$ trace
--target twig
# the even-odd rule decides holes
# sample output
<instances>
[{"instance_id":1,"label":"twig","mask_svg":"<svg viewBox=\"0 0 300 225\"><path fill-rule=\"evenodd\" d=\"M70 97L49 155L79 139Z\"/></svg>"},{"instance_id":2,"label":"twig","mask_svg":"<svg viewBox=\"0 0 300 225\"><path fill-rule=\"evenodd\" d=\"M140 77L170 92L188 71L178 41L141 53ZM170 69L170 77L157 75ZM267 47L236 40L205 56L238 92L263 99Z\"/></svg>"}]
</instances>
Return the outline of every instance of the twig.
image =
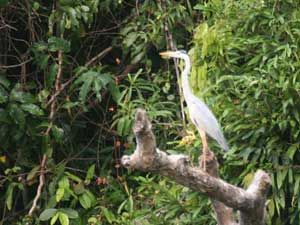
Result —
<instances>
[{"instance_id":1,"label":"twig","mask_svg":"<svg viewBox=\"0 0 300 225\"><path fill-rule=\"evenodd\" d=\"M18 29L14 27L9 24L7 24L5 23L5 19L1 17L1 23L4 25L0 27L0 30L6 28L6 27L15 31L18 31Z\"/></svg>"},{"instance_id":2,"label":"twig","mask_svg":"<svg viewBox=\"0 0 300 225\"><path fill-rule=\"evenodd\" d=\"M166 16L164 16L164 25L165 35L167 46L167 48L172 50L173 51L177 50L174 44L173 39L172 33L170 32L169 27L168 20ZM183 124L184 130L186 127L186 121L185 117L183 101L184 101L183 96L182 88L180 84L178 87L178 89L180 98L180 102L181 112ZM173 59L175 70L176 76L178 84L179 84L180 78L179 71L178 60L174 58ZM165 0L161 0L161 5L163 12L167 12L166 5L167 4Z\"/></svg>"},{"instance_id":3,"label":"twig","mask_svg":"<svg viewBox=\"0 0 300 225\"><path fill-rule=\"evenodd\" d=\"M31 217L36 208L37 202L39 200L43 186L45 182L45 167L47 160L47 154L45 153L44 152L43 157L41 164L41 170L39 184L37 191L37 193L34 199L33 204L28 214ZM62 50L58 50L58 69L55 84L55 92L54 94L55 96L59 95L56 93L60 93L61 89L62 68L63 53ZM56 100L56 96L53 101L51 103L49 119L50 120L50 124L46 131L44 135L49 135L49 133L53 124L55 112ZM61 37L63 37L62 34Z\"/></svg>"},{"instance_id":4,"label":"twig","mask_svg":"<svg viewBox=\"0 0 300 225\"><path fill-rule=\"evenodd\" d=\"M46 107L47 108L52 102L53 104L53 102L60 93L76 78L74 77L72 77L72 78L68 80L68 81L61 85L61 87L59 91L54 93L51 97L49 101L47 102Z\"/></svg>"},{"instance_id":5,"label":"twig","mask_svg":"<svg viewBox=\"0 0 300 225\"><path fill-rule=\"evenodd\" d=\"M3 69L7 69L14 68L22 66L27 63L33 60L34 59L30 58L29 59L22 62L18 64L5 66L6 65L0 65L0 70Z\"/></svg>"},{"instance_id":6,"label":"twig","mask_svg":"<svg viewBox=\"0 0 300 225\"><path fill-rule=\"evenodd\" d=\"M45 171L47 159L47 155L45 154L44 154L42 159L41 166L40 176L39 181L39 185L37 191L37 193L35 197L31 208L28 214L28 216L32 216L32 215L36 208L38 200L39 200L41 193L43 187L45 182Z\"/></svg>"},{"instance_id":7,"label":"twig","mask_svg":"<svg viewBox=\"0 0 300 225\"><path fill-rule=\"evenodd\" d=\"M59 50L58 53L58 70L55 83L55 92L52 96L50 100L53 99L51 103L50 110L49 121L50 119L50 124L45 133L45 135L48 135L52 127L54 119L56 103L56 98L59 94L61 91L61 86L62 68L62 59L63 55L62 54L62 50Z\"/></svg>"},{"instance_id":8,"label":"twig","mask_svg":"<svg viewBox=\"0 0 300 225\"><path fill-rule=\"evenodd\" d=\"M101 59L102 58L112 50L112 47L111 46L105 49L90 60L84 65L87 67L92 64L92 63L98 59Z\"/></svg>"},{"instance_id":9,"label":"twig","mask_svg":"<svg viewBox=\"0 0 300 225\"><path fill-rule=\"evenodd\" d=\"M140 13L139 12L139 0L136 0L136 9L137 15L138 17Z\"/></svg>"}]
</instances>

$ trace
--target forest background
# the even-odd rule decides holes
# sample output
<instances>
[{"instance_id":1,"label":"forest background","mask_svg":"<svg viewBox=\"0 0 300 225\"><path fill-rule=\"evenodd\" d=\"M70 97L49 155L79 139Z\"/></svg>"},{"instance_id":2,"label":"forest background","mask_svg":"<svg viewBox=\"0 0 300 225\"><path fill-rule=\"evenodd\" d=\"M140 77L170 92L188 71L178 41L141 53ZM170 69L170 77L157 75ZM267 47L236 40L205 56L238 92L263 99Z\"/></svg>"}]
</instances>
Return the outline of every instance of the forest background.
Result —
<instances>
[{"instance_id":1,"label":"forest background","mask_svg":"<svg viewBox=\"0 0 300 225\"><path fill-rule=\"evenodd\" d=\"M196 162L202 146L198 134L187 118L182 120L183 106L179 96L178 79L173 61L167 61L160 58L158 52L175 47L189 51L193 64L190 80L194 93L208 104L221 124L231 149L225 155L213 140L209 141L220 162L221 175L227 182L246 188L258 167L268 171L273 179L267 202L267 223L276 225L289 224L300 225L300 125L300 62L299 58L300 36L300 2L296 0L211 0L207 1L179 0L142 1L106 0L59 0L55 1L29 0L0 0L0 197L0 224L180 224L206 224L211 225L216 223L210 203L206 197L159 176L126 170L120 166L120 158L125 152L132 153L135 147L133 134L131 130L135 112L138 107L145 108L152 121L158 145L169 152L187 154Z\"/></svg>"}]
</instances>

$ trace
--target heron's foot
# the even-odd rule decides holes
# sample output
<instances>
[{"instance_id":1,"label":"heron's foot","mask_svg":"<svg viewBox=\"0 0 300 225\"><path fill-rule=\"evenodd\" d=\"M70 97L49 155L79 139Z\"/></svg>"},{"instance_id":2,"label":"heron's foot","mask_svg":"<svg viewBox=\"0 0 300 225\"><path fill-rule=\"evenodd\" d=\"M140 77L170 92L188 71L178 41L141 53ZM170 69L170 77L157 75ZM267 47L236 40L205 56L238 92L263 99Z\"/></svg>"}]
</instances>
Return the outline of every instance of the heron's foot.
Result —
<instances>
[{"instance_id":1,"label":"heron's foot","mask_svg":"<svg viewBox=\"0 0 300 225\"><path fill-rule=\"evenodd\" d=\"M199 156L198 161L199 159L199 164L201 169L206 172L206 167L207 155L209 151L208 147L206 148L204 147L202 151L202 155Z\"/></svg>"}]
</instances>

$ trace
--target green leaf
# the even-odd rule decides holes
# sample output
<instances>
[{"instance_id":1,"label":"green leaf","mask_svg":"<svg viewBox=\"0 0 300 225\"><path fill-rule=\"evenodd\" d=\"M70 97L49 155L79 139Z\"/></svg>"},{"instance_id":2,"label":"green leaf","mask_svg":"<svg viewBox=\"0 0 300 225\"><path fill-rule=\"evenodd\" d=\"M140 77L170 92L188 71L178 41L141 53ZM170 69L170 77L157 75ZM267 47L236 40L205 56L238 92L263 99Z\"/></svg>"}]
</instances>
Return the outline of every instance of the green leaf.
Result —
<instances>
[{"instance_id":1,"label":"green leaf","mask_svg":"<svg viewBox=\"0 0 300 225\"><path fill-rule=\"evenodd\" d=\"M294 155L296 152L299 146L298 144L294 144L290 146L287 151L286 154L292 161L294 157Z\"/></svg>"},{"instance_id":2,"label":"green leaf","mask_svg":"<svg viewBox=\"0 0 300 225\"><path fill-rule=\"evenodd\" d=\"M32 94L25 92L22 91L22 88L20 84L16 84L12 91L11 90L10 97L10 101L14 102L29 103L35 103L36 101L35 97Z\"/></svg>"},{"instance_id":3,"label":"green leaf","mask_svg":"<svg viewBox=\"0 0 300 225\"><path fill-rule=\"evenodd\" d=\"M88 194L87 193L83 193L79 198L79 201L83 208L85 209L89 209L91 207L92 203L90 198Z\"/></svg>"},{"instance_id":4,"label":"green leaf","mask_svg":"<svg viewBox=\"0 0 300 225\"><path fill-rule=\"evenodd\" d=\"M95 217L91 217L88 219L88 223L91 224L96 224L98 221L99 220Z\"/></svg>"},{"instance_id":5,"label":"green leaf","mask_svg":"<svg viewBox=\"0 0 300 225\"><path fill-rule=\"evenodd\" d=\"M131 32L133 33L129 33L126 37L127 38L123 40L125 41L123 41L126 46L128 47L132 45L136 40L138 36L136 32Z\"/></svg>"},{"instance_id":6,"label":"green leaf","mask_svg":"<svg viewBox=\"0 0 300 225\"><path fill-rule=\"evenodd\" d=\"M62 141L64 136L64 132L62 128L60 128L55 125L53 126L52 127L51 131L54 137L57 142L61 142Z\"/></svg>"},{"instance_id":7,"label":"green leaf","mask_svg":"<svg viewBox=\"0 0 300 225\"><path fill-rule=\"evenodd\" d=\"M13 105L10 105L9 110L9 114L10 116L17 125L19 125L20 128L23 129L25 125L25 115L22 109L15 104L11 104Z\"/></svg>"},{"instance_id":8,"label":"green leaf","mask_svg":"<svg viewBox=\"0 0 300 225\"><path fill-rule=\"evenodd\" d=\"M33 179L36 175L38 172L40 168L40 165L38 165L34 167L28 174L26 180L29 181Z\"/></svg>"},{"instance_id":9,"label":"green leaf","mask_svg":"<svg viewBox=\"0 0 300 225\"><path fill-rule=\"evenodd\" d=\"M90 10L89 7L85 5L81 5L81 7L82 11L87 12L91 11Z\"/></svg>"},{"instance_id":10,"label":"green leaf","mask_svg":"<svg viewBox=\"0 0 300 225\"><path fill-rule=\"evenodd\" d=\"M0 8L3 8L9 4L9 0L0 0Z\"/></svg>"},{"instance_id":11,"label":"green leaf","mask_svg":"<svg viewBox=\"0 0 300 225\"><path fill-rule=\"evenodd\" d=\"M43 54L38 58L40 58L38 62L37 63L40 67L43 71L44 70L47 68L50 57L50 55Z\"/></svg>"},{"instance_id":12,"label":"green leaf","mask_svg":"<svg viewBox=\"0 0 300 225\"><path fill-rule=\"evenodd\" d=\"M40 214L39 219L42 221L46 221L53 217L56 213L57 211L57 209L53 208L48 208L50 209L46 209Z\"/></svg>"},{"instance_id":13,"label":"green leaf","mask_svg":"<svg viewBox=\"0 0 300 225\"><path fill-rule=\"evenodd\" d=\"M42 109L38 106L33 104L22 104L21 107L24 111L28 112L33 115L37 116L41 116L45 114L44 113Z\"/></svg>"},{"instance_id":14,"label":"green leaf","mask_svg":"<svg viewBox=\"0 0 300 225\"><path fill-rule=\"evenodd\" d=\"M86 194L87 194L91 202L91 206L92 205L96 202L96 198L92 192L88 190L86 190Z\"/></svg>"},{"instance_id":15,"label":"green leaf","mask_svg":"<svg viewBox=\"0 0 300 225\"><path fill-rule=\"evenodd\" d=\"M122 136L123 134L123 132L125 124L125 117L123 117L119 119L117 126L117 130L119 135Z\"/></svg>"},{"instance_id":16,"label":"green leaf","mask_svg":"<svg viewBox=\"0 0 300 225\"><path fill-rule=\"evenodd\" d=\"M0 86L0 104L7 102L8 98L8 94L6 90L4 90L4 88Z\"/></svg>"},{"instance_id":17,"label":"green leaf","mask_svg":"<svg viewBox=\"0 0 300 225\"><path fill-rule=\"evenodd\" d=\"M69 17L71 21L70 28L72 24L74 26L77 27L79 24L79 22L77 18L77 13L75 9L69 6L64 6L66 7L62 7L68 14Z\"/></svg>"},{"instance_id":18,"label":"green leaf","mask_svg":"<svg viewBox=\"0 0 300 225\"><path fill-rule=\"evenodd\" d=\"M68 178L65 176L63 176L58 183L58 186L62 188L69 188L70 186L70 184Z\"/></svg>"},{"instance_id":19,"label":"green leaf","mask_svg":"<svg viewBox=\"0 0 300 225\"><path fill-rule=\"evenodd\" d=\"M89 79L93 80L97 78L99 74L100 73L90 70L89 70L85 72L83 72L87 69L84 67L80 69L79 69L77 73L78 73L78 77L74 83L76 85L81 84L79 83L83 83L85 82Z\"/></svg>"},{"instance_id":20,"label":"green leaf","mask_svg":"<svg viewBox=\"0 0 300 225\"><path fill-rule=\"evenodd\" d=\"M70 50L70 42L62 38L54 37L50 37L48 40L49 51L54 52L59 51L57 50L62 50L63 52L68 53Z\"/></svg>"},{"instance_id":21,"label":"green leaf","mask_svg":"<svg viewBox=\"0 0 300 225\"><path fill-rule=\"evenodd\" d=\"M51 158L53 151L53 149L51 145L50 144L50 139L49 135L43 135L42 138L42 150L43 154L46 154L47 156L47 157ZM48 126L50 126L49 124Z\"/></svg>"},{"instance_id":22,"label":"green leaf","mask_svg":"<svg viewBox=\"0 0 300 225\"><path fill-rule=\"evenodd\" d=\"M299 191L300 181L300 175L296 175L295 178L294 190L292 191L294 191L294 195L296 196L299 195L300 189Z\"/></svg>"},{"instance_id":23,"label":"green leaf","mask_svg":"<svg viewBox=\"0 0 300 225\"><path fill-rule=\"evenodd\" d=\"M40 4L38 2L34 2L33 4L33 8L36 12L40 7Z\"/></svg>"},{"instance_id":24,"label":"green leaf","mask_svg":"<svg viewBox=\"0 0 300 225\"><path fill-rule=\"evenodd\" d=\"M79 95L79 99L81 102L85 102L86 100L87 95L91 89L91 85L93 80L93 78L91 77L87 79L83 84L80 89Z\"/></svg>"},{"instance_id":25,"label":"green leaf","mask_svg":"<svg viewBox=\"0 0 300 225\"><path fill-rule=\"evenodd\" d=\"M136 55L135 56L132 60L131 63L134 64L135 64L141 61L145 55L145 52L141 51L143 52L141 52Z\"/></svg>"},{"instance_id":26,"label":"green leaf","mask_svg":"<svg viewBox=\"0 0 300 225\"><path fill-rule=\"evenodd\" d=\"M63 198L65 190L65 189L60 187L60 188L57 189L56 194L56 201L59 202L61 202L59 201Z\"/></svg>"},{"instance_id":27,"label":"green leaf","mask_svg":"<svg viewBox=\"0 0 300 225\"><path fill-rule=\"evenodd\" d=\"M65 173L68 177L68 178L72 179L72 180L77 182L80 183L82 182L82 179L75 175L68 172L65 172Z\"/></svg>"},{"instance_id":28,"label":"green leaf","mask_svg":"<svg viewBox=\"0 0 300 225\"><path fill-rule=\"evenodd\" d=\"M49 71L46 75L46 84L47 88L51 88L53 85L57 75L58 69L58 65L55 63L51 65Z\"/></svg>"},{"instance_id":29,"label":"green leaf","mask_svg":"<svg viewBox=\"0 0 300 225\"><path fill-rule=\"evenodd\" d=\"M88 184L86 185L90 184L90 182L94 175L95 171L95 165L91 165L93 166L90 166L87 172L87 174L85 180L85 184Z\"/></svg>"},{"instance_id":30,"label":"green leaf","mask_svg":"<svg viewBox=\"0 0 300 225\"><path fill-rule=\"evenodd\" d=\"M108 83L112 82L112 79L110 74L104 73L103 74L99 73L98 72L98 77L97 77L100 81L101 79L102 86L105 87Z\"/></svg>"},{"instance_id":31,"label":"green leaf","mask_svg":"<svg viewBox=\"0 0 300 225\"><path fill-rule=\"evenodd\" d=\"M59 212L59 220L61 224L62 225L69 225L69 220L68 215L62 212Z\"/></svg>"},{"instance_id":32,"label":"green leaf","mask_svg":"<svg viewBox=\"0 0 300 225\"><path fill-rule=\"evenodd\" d=\"M12 209L13 197L13 193L15 186L16 188L16 183L10 183L6 191L6 201L5 199L6 203L7 209L10 210Z\"/></svg>"},{"instance_id":33,"label":"green leaf","mask_svg":"<svg viewBox=\"0 0 300 225\"><path fill-rule=\"evenodd\" d=\"M115 102L119 102L118 101L120 98L121 94L119 88L112 82L111 81L108 85L108 88Z\"/></svg>"},{"instance_id":34,"label":"green leaf","mask_svg":"<svg viewBox=\"0 0 300 225\"><path fill-rule=\"evenodd\" d=\"M50 197L47 203L46 208L53 208L57 206L57 204L56 200L55 195L54 195Z\"/></svg>"},{"instance_id":35,"label":"green leaf","mask_svg":"<svg viewBox=\"0 0 300 225\"><path fill-rule=\"evenodd\" d=\"M273 216L275 212L275 207L274 200L270 200L268 203L268 213L270 217L274 217Z\"/></svg>"},{"instance_id":36,"label":"green leaf","mask_svg":"<svg viewBox=\"0 0 300 225\"><path fill-rule=\"evenodd\" d=\"M59 212L57 212L52 218L50 224L50 225L54 225L56 222L59 216Z\"/></svg>"},{"instance_id":37,"label":"green leaf","mask_svg":"<svg viewBox=\"0 0 300 225\"><path fill-rule=\"evenodd\" d=\"M60 209L59 210L59 211L67 215L69 217L67 218L74 219L78 218L78 216L79 216L77 211L73 209L69 208L62 208Z\"/></svg>"},{"instance_id":38,"label":"green leaf","mask_svg":"<svg viewBox=\"0 0 300 225\"><path fill-rule=\"evenodd\" d=\"M9 89L10 83L10 82L5 76L1 75L0 76L0 84L7 89Z\"/></svg>"},{"instance_id":39,"label":"green leaf","mask_svg":"<svg viewBox=\"0 0 300 225\"><path fill-rule=\"evenodd\" d=\"M81 103L77 102L67 102L63 104L62 107L62 108L66 109L70 109L74 107L79 105Z\"/></svg>"},{"instance_id":40,"label":"green leaf","mask_svg":"<svg viewBox=\"0 0 300 225\"><path fill-rule=\"evenodd\" d=\"M33 44L33 51L43 52L44 51L48 49L47 43L46 43L42 41L38 42L37 42Z\"/></svg>"},{"instance_id":41,"label":"green leaf","mask_svg":"<svg viewBox=\"0 0 300 225\"><path fill-rule=\"evenodd\" d=\"M74 184L73 189L74 191L77 195L82 194L85 192L84 184L83 183L79 183L75 185Z\"/></svg>"},{"instance_id":42,"label":"green leaf","mask_svg":"<svg viewBox=\"0 0 300 225\"><path fill-rule=\"evenodd\" d=\"M94 84L93 86L93 90L96 95L97 98L100 103L102 99L102 97L100 93L102 84L103 83L98 81L100 80L96 80L92 83Z\"/></svg>"},{"instance_id":43,"label":"green leaf","mask_svg":"<svg viewBox=\"0 0 300 225\"><path fill-rule=\"evenodd\" d=\"M124 136L128 135L129 134L132 122L132 120L130 120L129 116L125 116L121 118L120 118L117 125L117 130L119 134L119 135Z\"/></svg>"},{"instance_id":44,"label":"green leaf","mask_svg":"<svg viewBox=\"0 0 300 225\"><path fill-rule=\"evenodd\" d=\"M8 112L7 111L0 108L0 122L3 123L9 123L10 121L9 117L8 116Z\"/></svg>"},{"instance_id":45,"label":"green leaf","mask_svg":"<svg viewBox=\"0 0 300 225\"><path fill-rule=\"evenodd\" d=\"M288 170L289 169L282 169L284 170L279 170L277 174L277 187L279 190L282 186L286 177Z\"/></svg>"},{"instance_id":46,"label":"green leaf","mask_svg":"<svg viewBox=\"0 0 300 225\"><path fill-rule=\"evenodd\" d=\"M63 6L69 5L73 5L73 0L59 0L59 3Z\"/></svg>"},{"instance_id":47,"label":"green leaf","mask_svg":"<svg viewBox=\"0 0 300 225\"><path fill-rule=\"evenodd\" d=\"M244 177L243 182L243 186L244 188L248 188L248 187L251 183L253 179L254 175L255 174L251 172L249 173Z\"/></svg>"},{"instance_id":48,"label":"green leaf","mask_svg":"<svg viewBox=\"0 0 300 225\"><path fill-rule=\"evenodd\" d=\"M115 219L115 218L112 212L105 207L101 207L101 209L105 217L110 224L112 224L112 223Z\"/></svg>"}]
</instances>

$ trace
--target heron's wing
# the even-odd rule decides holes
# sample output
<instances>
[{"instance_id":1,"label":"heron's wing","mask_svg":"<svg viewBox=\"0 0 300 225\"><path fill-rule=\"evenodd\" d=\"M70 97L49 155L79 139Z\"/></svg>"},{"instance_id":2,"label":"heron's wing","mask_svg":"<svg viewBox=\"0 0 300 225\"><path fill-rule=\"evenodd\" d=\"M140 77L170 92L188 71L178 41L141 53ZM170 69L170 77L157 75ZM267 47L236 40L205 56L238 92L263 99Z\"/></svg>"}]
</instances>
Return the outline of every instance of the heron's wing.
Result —
<instances>
[{"instance_id":1,"label":"heron's wing","mask_svg":"<svg viewBox=\"0 0 300 225\"><path fill-rule=\"evenodd\" d=\"M187 103L189 109L190 117L192 121L197 127L199 129L203 129L206 133L217 141L223 149L227 151L229 148L222 132L219 124L216 118L206 104L199 99L195 96L191 96L191 99L188 100Z\"/></svg>"}]
</instances>

